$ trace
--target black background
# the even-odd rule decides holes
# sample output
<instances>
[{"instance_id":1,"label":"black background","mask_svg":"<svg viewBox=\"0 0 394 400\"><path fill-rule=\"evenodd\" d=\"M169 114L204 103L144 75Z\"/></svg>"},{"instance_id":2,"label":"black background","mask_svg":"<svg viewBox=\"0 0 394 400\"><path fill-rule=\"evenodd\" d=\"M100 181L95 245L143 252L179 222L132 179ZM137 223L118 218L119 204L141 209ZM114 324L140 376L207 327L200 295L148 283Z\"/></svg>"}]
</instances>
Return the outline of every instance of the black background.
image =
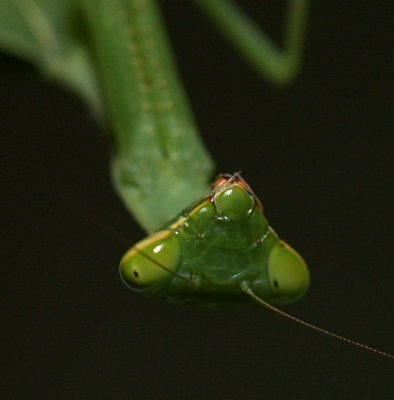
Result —
<instances>
[{"instance_id":1,"label":"black background","mask_svg":"<svg viewBox=\"0 0 394 400\"><path fill-rule=\"evenodd\" d=\"M0 399L58 398L62 399L393 399L393 362L304 329L261 308L221 310L179 306L144 297L125 288L118 278L118 262L125 248L85 219L57 194L64 193L126 235L132 244L144 235L113 193L108 176L108 148L104 134L78 99L42 78L28 65L3 55L0 60L1 186L1 297L2 321ZM306 297L286 310L318 325L393 353L393 233L392 192L393 182L392 147L394 78L393 35L394 2L383 1L353 1L312 4L304 68L298 80L284 91L273 87L254 73L199 13L185 1L164 1L165 13L185 84L205 142L217 161L217 172L241 171L264 203L267 218L281 236L302 253L311 268L312 285ZM276 38L280 38L284 3L243 1L247 10Z\"/></svg>"}]
</instances>

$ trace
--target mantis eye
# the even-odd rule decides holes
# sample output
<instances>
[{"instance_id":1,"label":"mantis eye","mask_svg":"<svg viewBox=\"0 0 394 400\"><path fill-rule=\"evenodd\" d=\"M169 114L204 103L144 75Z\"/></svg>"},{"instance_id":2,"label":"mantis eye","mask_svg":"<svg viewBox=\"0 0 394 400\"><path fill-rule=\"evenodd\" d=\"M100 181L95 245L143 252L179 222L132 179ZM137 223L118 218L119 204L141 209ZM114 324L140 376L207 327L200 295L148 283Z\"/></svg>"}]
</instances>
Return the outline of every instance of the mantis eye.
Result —
<instances>
[{"instance_id":1,"label":"mantis eye","mask_svg":"<svg viewBox=\"0 0 394 400\"><path fill-rule=\"evenodd\" d=\"M244 188L237 184L235 184L221 191L214 195L214 202L216 207L217 213L221 216L231 220L235 220L240 219L250 214L253 208L254 202L253 198L251 196Z\"/></svg>"},{"instance_id":2,"label":"mantis eye","mask_svg":"<svg viewBox=\"0 0 394 400\"><path fill-rule=\"evenodd\" d=\"M309 272L305 262L298 253L283 241L279 241L279 243L274 246L270 253L268 260L268 276L269 286L273 296L273 301L278 304L283 304L295 301L305 293L309 285Z\"/></svg>"},{"instance_id":3,"label":"mantis eye","mask_svg":"<svg viewBox=\"0 0 394 400\"><path fill-rule=\"evenodd\" d=\"M120 273L121 277L126 284L133 289L139 290L143 290L153 285L156 287L159 283L164 283L173 276L180 263L181 252L179 241L171 230L157 232L149 236L136 244L128 251L124 255L120 263Z\"/></svg>"}]
</instances>

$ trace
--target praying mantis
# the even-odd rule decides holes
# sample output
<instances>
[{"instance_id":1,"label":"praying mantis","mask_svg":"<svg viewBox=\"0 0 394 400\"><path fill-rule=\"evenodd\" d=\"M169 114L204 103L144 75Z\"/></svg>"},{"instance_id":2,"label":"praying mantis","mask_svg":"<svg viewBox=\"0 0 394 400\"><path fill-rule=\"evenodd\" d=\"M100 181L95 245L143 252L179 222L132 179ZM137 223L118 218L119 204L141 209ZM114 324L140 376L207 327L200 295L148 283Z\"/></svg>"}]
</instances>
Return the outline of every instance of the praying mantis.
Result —
<instances>
[{"instance_id":1,"label":"praying mantis","mask_svg":"<svg viewBox=\"0 0 394 400\"><path fill-rule=\"evenodd\" d=\"M216 181L211 191L206 181L212 170L211 160L202 147L200 140L190 133L194 131L187 106L183 102L183 95L171 71L171 65L162 49L166 45L160 42L160 33L154 24L149 26L148 22L157 18L154 3L149 1L130 2L136 10L128 9L127 3L122 1L106 2L85 1L85 6L89 13L90 23L102 68L105 72L104 85L108 94L110 112L114 121L115 129L116 154L112 167L115 184L128 207L152 236L138 243L124 256L121 265L122 278L130 286L148 294L151 288L150 284L141 283L145 274L154 284L157 277L159 282L177 282L178 287L167 297L185 302L232 304L258 302L265 305L271 299L274 305L294 300L303 294L309 283L307 270L301 257L280 242L263 217L261 204L247 184L239 175L225 176ZM204 279L196 272L183 275L178 270L183 253L179 249L178 236L183 241L187 234L185 224L192 220L200 206L207 207L212 214L210 218L227 217L227 210L220 215L222 190L234 190L251 214L258 215L261 232L252 242L261 241L261 246L270 245L259 257L265 261L260 264L265 268L266 278L257 289L245 280L235 280L228 285L235 290L235 295L225 289L223 295L200 296L198 289ZM275 278L271 282L267 271L284 253L286 258L290 254L294 263L300 266L301 276L295 293L286 299L287 293L276 299L269 293L275 289ZM290 36L296 43L290 44L290 59L280 65L286 66L298 63L300 48L300 35ZM281 71L278 80L284 79L285 74L272 60L283 60L268 49L264 55L270 71ZM164 187L172 189L170 195L158 206L157 200ZM179 210L198 197L202 199L189 207L169 223ZM168 254L160 253L160 257L151 257L157 246L170 250ZM152 147L152 159L146 156L148 146ZM213 8L210 15L223 21ZM194 177L192 186L187 183L190 176ZM201 4L227 4L200 1ZM207 229L198 233L207 235L211 232ZM182 292L179 286L190 297L177 294ZM250 50L248 55L263 54ZM186 154L185 150L192 149L192 156ZM230 195L230 214L233 205ZM108 38L119 38L116 43ZM232 240L227 231L226 240ZM222 24L227 29L233 25ZM190 164L192 171L185 170ZM247 229L243 227L242 232L247 234ZM281 290L283 285L276 280ZM209 257L211 250L204 254ZM298 5L304 2L291 2ZM387 353L377 352L390 357ZM230 35L235 32L227 30ZM230 12L227 16L235 16ZM169 186L169 181L175 184ZM118 61L125 59L125 63Z\"/></svg>"},{"instance_id":2,"label":"praying mantis","mask_svg":"<svg viewBox=\"0 0 394 400\"><path fill-rule=\"evenodd\" d=\"M297 300L305 293L309 285L309 273L304 261L293 249L280 239L264 217L262 204L242 177L237 173L230 176L221 174L214 183L211 194L194 203L173 220L147 238L133 246L124 256L120 265L121 277L128 286L143 293L154 295L178 302L214 306L226 306L248 304L251 299L241 294L254 294L275 304L284 304Z\"/></svg>"},{"instance_id":3,"label":"praying mantis","mask_svg":"<svg viewBox=\"0 0 394 400\"><path fill-rule=\"evenodd\" d=\"M309 285L309 272L305 262L297 252L280 239L264 217L262 204L250 187L238 172L232 175L223 174L219 176L213 184L212 192L194 203L158 230L130 248L123 257L120 264L120 274L123 281L131 288L145 294L180 303L219 307L250 304L252 300L281 315L307 327L345 342L390 359L394 359L393 355L354 341L311 324L284 312L274 306L293 302L303 296Z\"/></svg>"}]
</instances>

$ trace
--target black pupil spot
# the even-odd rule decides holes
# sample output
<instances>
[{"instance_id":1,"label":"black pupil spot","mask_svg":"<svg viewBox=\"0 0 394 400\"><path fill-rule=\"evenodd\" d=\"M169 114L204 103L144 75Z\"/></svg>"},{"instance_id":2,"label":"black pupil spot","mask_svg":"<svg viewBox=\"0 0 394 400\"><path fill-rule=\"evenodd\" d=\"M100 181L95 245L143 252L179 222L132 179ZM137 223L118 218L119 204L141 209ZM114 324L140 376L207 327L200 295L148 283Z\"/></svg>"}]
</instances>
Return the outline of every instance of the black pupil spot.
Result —
<instances>
[{"instance_id":1,"label":"black pupil spot","mask_svg":"<svg viewBox=\"0 0 394 400\"><path fill-rule=\"evenodd\" d=\"M134 271L133 274L135 277L139 277L139 273L136 271Z\"/></svg>"},{"instance_id":2,"label":"black pupil spot","mask_svg":"<svg viewBox=\"0 0 394 400\"><path fill-rule=\"evenodd\" d=\"M275 278L274 283L274 285L277 289L279 285L277 280Z\"/></svg>"}]
</instances>

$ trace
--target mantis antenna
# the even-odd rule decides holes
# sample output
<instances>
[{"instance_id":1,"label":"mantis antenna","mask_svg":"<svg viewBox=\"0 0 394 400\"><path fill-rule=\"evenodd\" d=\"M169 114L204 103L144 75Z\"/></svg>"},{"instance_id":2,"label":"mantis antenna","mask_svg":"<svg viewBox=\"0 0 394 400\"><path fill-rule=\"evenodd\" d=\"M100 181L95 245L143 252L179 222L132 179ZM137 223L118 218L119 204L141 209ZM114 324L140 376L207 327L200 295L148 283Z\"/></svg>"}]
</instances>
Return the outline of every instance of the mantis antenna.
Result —
<instances>
[{"instance_id":1,"label":"mantis antenna","mask_svg":"<svg viewBox=\"0 0 394 400\"><path fill-rule=\"evenodd\" d=\"M87 210L80 202L73 197L69 195L61 192L58 196L60 200L64 204L70 208L78 214L82 218L89 223L95 226L101 231L107 234L111 238L121 245L129 246L130 240L124 236L120 233L102 218L98 216L93 212L91 210Z\"/></svg>"},{"instance_id":2,"label":"mantis antenna","mask_svg":"<svg viewBox=\"0 0 394 400\"><path fill-rule=\"evenodd\" d=\"M257 302L268 309L278 314L299 324L307 327L318 332L332 337L336 339L355 346L363 349L367 351L375 353L379 355L390 359L394 359L394 355L382 351L355 341L344 337L309 323L305 321L291 315L274 306L262 299L258 296L245 284L242 288L246 294L247 294L251 297Z\"/></svg>"},{"instance_id":3,"label":"mantis antenna","mask_svg":"<svg viewBox=\"0 0 394 400\"><path fill-rule=\"evenodd\" d=\"M394 355L377 349L373 347L369 346L347 338L319 327L287 313L272 305L255 294L245 281L241 287L242 290L259 304L272 311L292 321L318 332L334 338L338 340L389 359L394 359ZM68 196L63 196L63 200L64 200L85 219L95 224L97 227L111 236L121 243L128 243L130 242L123 237L114 229L100 218L95 216L89 211L87 211L80 206ZM167 267L152 257L137 246L134 246L134 249L153 264L176 277L185 281L190 284L195 285L196 282L181 275Z\"/></svg>"},{"instance_id":4,"label":"mantis antenna","mask_svg":"<svg viewBox=\"0 0 394 400\"><path fill-rule=\"evenodd\" d=\"M241 289L258 303L268 309L292 321L309 328L318 332L334 338L338 340L360 348L366 351L368 351L390 359L394 359L394 355L382 351L370 346L360 343L324 329L303 320L287 313L272 305L255 294L248 286L246 282L241 284ZM155 265L163 269L169 273L185 281L190 284L196 284L196 282L182 276L163 265L148 254L134 245L134 247L137 251Z\"/></svg>"},{"instance_id":5,"label":"mantis antenna","mask_svg":"<svg viewBox=\"0 0 394 400\"><path fill-rule=\"evenodd\" d=\"M97 228L106 233L114 239L121 244L129 245L130 241L100 217L98 217L91 212L82 207L77 201L70 196L63 194L62 193L61 197L63 201L67 204L82 217L87 221L95 225ZM197 283L185 277L168 268L150 256L145 252L137 246L133 247L144 257L160 268L182 280L183 280L193 285Z\"/></svg>"}]
</instances>

